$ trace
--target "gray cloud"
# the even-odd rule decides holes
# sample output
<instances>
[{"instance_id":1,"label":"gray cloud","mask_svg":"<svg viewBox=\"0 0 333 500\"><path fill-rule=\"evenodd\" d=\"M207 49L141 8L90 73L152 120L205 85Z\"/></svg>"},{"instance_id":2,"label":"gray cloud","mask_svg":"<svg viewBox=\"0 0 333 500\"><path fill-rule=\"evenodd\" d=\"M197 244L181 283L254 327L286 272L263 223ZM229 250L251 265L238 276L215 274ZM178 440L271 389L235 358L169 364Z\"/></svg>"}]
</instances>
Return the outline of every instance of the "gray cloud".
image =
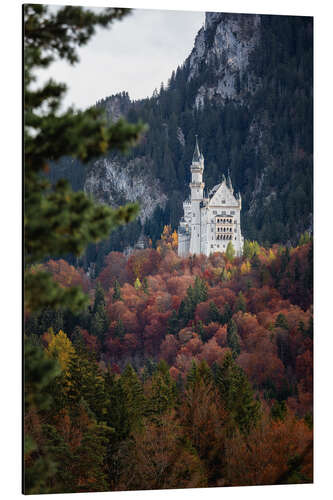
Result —
<instances>
[{"instance_id":1,"label":"gray cloud","mask_svg":"<svg viewBox=\"0 0 333 500\"><path fill-rule=\"evenodd\" d=\"M84 108L95 103L99 99L120 91L128 91L132 100L151 96L155 88L159 88L162 81L166 83L172 72L177 66L182 64L191 51L196 34L204 22L204 12L165 11L143 10L139 9L134 11L121 22L115 22L109 30L100 30L86 47L79 50L80 62L72 67L63 61L57 61L47 70L39 73L40 80L45 80L46 76L66 83L69 89L65 101L65 106L73 104L78 108Z\"/></svg>"}]
</instances>

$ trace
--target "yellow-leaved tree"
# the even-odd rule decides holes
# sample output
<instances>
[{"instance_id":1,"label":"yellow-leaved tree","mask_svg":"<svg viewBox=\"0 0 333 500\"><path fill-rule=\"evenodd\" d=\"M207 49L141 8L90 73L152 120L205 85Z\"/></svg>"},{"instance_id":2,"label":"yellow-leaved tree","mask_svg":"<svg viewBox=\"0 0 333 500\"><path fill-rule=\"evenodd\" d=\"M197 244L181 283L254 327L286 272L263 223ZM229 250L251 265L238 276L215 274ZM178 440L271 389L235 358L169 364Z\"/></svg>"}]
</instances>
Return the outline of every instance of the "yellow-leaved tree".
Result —
<instances>
[{"instance_id":1,"label":"yellow-leaved tree","mask_svg":"<svg viewBox=\"0 0 333 500\"><path fill-rule=\"evenodd\" d=\"M57 360L63 372L67 369L71 360L75 354L75 350L70 339L67 337L66 333L60 330L56 335L51 328L47 335L48 345L46 349L46 353L48 357L53 358Z\"/></svg>"}]
</instances>

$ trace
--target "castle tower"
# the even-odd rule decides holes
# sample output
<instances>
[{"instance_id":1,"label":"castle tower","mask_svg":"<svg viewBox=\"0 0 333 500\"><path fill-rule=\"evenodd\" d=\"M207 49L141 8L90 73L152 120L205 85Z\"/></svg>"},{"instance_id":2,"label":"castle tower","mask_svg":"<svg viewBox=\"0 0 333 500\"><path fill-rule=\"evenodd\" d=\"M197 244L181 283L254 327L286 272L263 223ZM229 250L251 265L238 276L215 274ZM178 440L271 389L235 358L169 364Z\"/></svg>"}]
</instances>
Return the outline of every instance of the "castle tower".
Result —
<instances>
[{"instance_id":1,"label":"castle tower","mask_svg":"<svg viewBox=\"0 0 333 500\"><path fill-rule=\"evenodd\" d=\"M191 231L190 254L201 254L201 206L204 196L203 192L205 184L203 182L204 159L199 149L197 137L196 135L196 142L191 167L191 181L190 185L191 193Z\"/></svg>"}]
</instances>

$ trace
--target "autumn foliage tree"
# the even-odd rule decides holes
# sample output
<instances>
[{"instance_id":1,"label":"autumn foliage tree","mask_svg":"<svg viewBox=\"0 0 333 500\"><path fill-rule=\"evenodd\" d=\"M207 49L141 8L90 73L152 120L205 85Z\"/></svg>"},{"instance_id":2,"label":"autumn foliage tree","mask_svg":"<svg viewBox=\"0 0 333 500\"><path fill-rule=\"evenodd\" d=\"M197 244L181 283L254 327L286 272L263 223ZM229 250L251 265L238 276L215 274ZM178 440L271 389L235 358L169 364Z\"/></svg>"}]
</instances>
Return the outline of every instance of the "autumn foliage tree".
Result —
<instances>
[{"instance_id":1,"label":"autumn foliage tree","mask_svg":"<svg viewBox=\"0 0 333 500\"><path fill-rule=\"evenodd\" d=\"M125 273L119 282L115 267L108 278L113 286L103 286L103 280L87 278L91 298L89 307L79 315L68 317L48 309L38 316L28 318L30 340L43 349L46 360L56 363L60 372L51 379L48 388L52 395L52 409L29 409L29 424L39 456L45 457L45 481L37 483L42 491L81 491L109 489L158 488L201 486L228 486L244 484L275 484L312 482L313 306L302 306L293 280L305 284L302 274L291 274L289 265L296 262L299 269L308 269L310 241L294 249L266 248L249 245L253 256L228 260L224 254L179 258L171 248L156 250L149 248L124 258L109 253L104 268L120 262ZM61 272L67 268L70 277L75 275L70 266L52 265L52 273L66 284L66 276ZM47 473L47 459L57 467L57 490L50 487L52 475ZM36 461L33 449L29 447L26 459L34 478ZM103 325L103 336L96 333L100 318ZM49 429L40 427L47 417ZM278 274L282 270L283 286Z\"/></svg>"}]
</instances>

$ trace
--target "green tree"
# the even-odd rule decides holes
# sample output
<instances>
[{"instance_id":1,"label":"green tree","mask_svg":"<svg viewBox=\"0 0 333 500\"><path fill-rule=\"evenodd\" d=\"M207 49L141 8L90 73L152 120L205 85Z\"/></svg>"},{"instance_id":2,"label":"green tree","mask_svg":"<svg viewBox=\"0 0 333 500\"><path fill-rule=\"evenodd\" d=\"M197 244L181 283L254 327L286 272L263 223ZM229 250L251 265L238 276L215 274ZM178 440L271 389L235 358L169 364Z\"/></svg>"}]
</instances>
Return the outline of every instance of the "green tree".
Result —
<instances>
[{"instance_id":1,"label":"green tree","mask_svg":"<svg viewBox=\"0 0 333 500\"><path fill-rule=\"evenodd\" d=\"M281 328L287 330L288 330L288 323L286 318L284 314L280 313L279 313L276 319L275 323L275 327Z\"/></svg>"},{"instance_id":2,"label":"green tree","mask_svg":"<svg viewBox=\"0 0 333 500\"><path fill-rule=\"evenodd\" d=\"M255 256L253 255L258 255L260 251L260 247L257 241L252 241L246 240L244 241L243 252L243 256L248 259L250 260Z\"/></svg>"},{"instance_id":3,"label":"green tree","mask_svg":"<svg viewBox=\"0 0 333 500\"><path fill-rule=\"evenodd\" d=\"M284 420L287 413L287 409L285 401L280 401L282 402L276 401L274 401L274 403L271 409L271 416L273 420Z\"/></svg>"},{"instance_id":4,"label":"green tree","mask_svg":"<svg viewBox=\"0 0 333 500\"><path fill-rule=\"evenodd\" d=\"M211 301L209 304L209 308L207 320L208 323L213 322L220 322L221 320L221 315L215 303L216 302Z\"/></svg>"},{"instance_id":5,"label":"green tree","mask_svg":"<svg viewBox=\"0 0 333 500\"><path fill-rule=\"evenodd\" d=\"M239 339L237 326L234 320L232 319L228 322L227 329L227 342L232 352L234 358L236 358L240 353L240 341Z\"/></svg>"},{"instance_id":6,"label":"green tree","mask_svg":"<svg viewBox=\"0 0 333 500\"><path fill-rule=\"evenodd\" d=\"M90 325L90 333L99 338L103 342L106 333L108 329L109 322L106 311L104 293L103 289L98 281L97 286L95 292L95 297Z\"/></svg>"},{"instance_id":7,"label":"green tree","mask_svg":"<svg viewBox=\"0 0 333 500\"><path fill-rule=\"evenodd\" d=\"M120 383L125 397L125 404L128 416L130 428L132 430L136 429L141 426L142 417L144 413L145 403L145 399L143 391L143 387L141 382L138 377L133 367L129 364L128 364L122 374Z\"/></svg>"},{"instance_id":8,"label":"green tree","mask_svg":"<svg viewBox=\"0 0 333 500\"><path fill-rule=\"evenodd\" d=\"M168 320L168 333L173 335L177 334L180 328L180 322L178 313L174 310L173 310L169 319Z\"/></svg>"},{"instance_id":9,"label":"green tree","mask_svg":"<svg viewBox=\"0 0 333 500\"><path fill-rule=\"evenodd\" d=\"M228 353L221 364L217 366L215 376L216 384L225 407L229 414L231 432L236 425L242 433L248 433L257 423L260 417L260 403L255 399L249 382L244 372L235 362L232 355Z\"/></svg>"},{"instance_id":10,"label":"green tree","mask_svg":"<svg viewBox=\"0 0 333 500\"><path fill-rule=\"evenodd\" d=\"M117 279L114 284L114 291L112 297L113 302L115 302L119 300L122 300L121 291L120 283Z\"/></svg>"},{"instance_id":11,"label":"green tree","mask_svg":"<svg viewBox=\"0 0 333 500\"><path fill-rule=\"evenodd\" d=\"M187 374L186 389L192 388L193 390L197 386L201 384L207 387L212 381L212 373L207 362L204 360L199 363L193 361Z\"/></svg>"},{"instance_id":12,"label":"green tree","mask_svg":"<svg viewBox=\"0 0 333 500\"><path fill-rule=\"evenodd\" d=\"M193 299L197 306L198 303L206 301L208 297L207 285L204 280L203 280L197 276L196 277L195 279Z\"/></svg>"},{"instance_id":13,"label":"green tree","mask_svg":"<svg viewBox=\"0 0 333 500\"><path fill-rule=\"evenodd\" d=\"M233 261L235 254L235 250L233 245L231 241L230 240L227 246L226 253L226 257L230 262Z\"/></svg>"},{"instance_id":14,"label":"green tree","mask_svg":"<svg viewBox=\"0 0 333 500\"><path fill-rule=\"evenodd\" d=\"M26 494L35 494L45 491L47 481L54 476L57 466L56 457L45 446L43 437L40 431L41 422L39 415L52 407L53 403L53 396L50 390L51 385L61 372L61 368L58 362L54 359L47 357L41 348L32 344L28 338L25 342L24 375L24 422L25 426L24 441L24 476L23 489Z\"/></svg>"},{"instance_id":15,"label":"green tree","mask_svg":"<svg viewBox=\"0 0 333 500\"><path fill-rule=\"evenodd\" d=\"M156 370L151 379L151 386L147 403L147 415L156 422L161 415L174 407L176 398L176 385L170 375L168 366L165 361L161 361L158 365Z\"/></svg>"},{"instance_id":16,"label":"green tree","mask_svg":"<svg viewBox=\"0 0 333 500\"><path fill-rule=\"evenodd\" d=\"M97 26L107 27L116 19L120 19L129 12L125 9L109 8L98 14L80 7L65 6L52 12L48 6L26 4L24 8L24 169L25 187L24 191L25 271L25 303L28 311L47 307L53 308L63 305L78 309L87 301L80 288L65 289L56 284L48 273L32 266L49 255L57 256L69 253L80 255L90 241L96 241L107 236L112 229L118 225L130 221L138 213L138 207L134 204L114 209L104 205L96 205L82 192L73 192L66 181L60 180L52 187L44 175L50 161L56 161L63 156L72 156L86 163L99 155L114 149L124 151L138 139L143 126L130 124L120 121L109 125L101 110L96 107L83 111L76 111L71 108L66 111L59 110L66 86L50 80L40 87L32 86L36 80L36 70L47 67L58 57L65 59L72 65L78 61L76 47L85 45L95 32Z\"/></svg>"},{"instance_id":17,"label":"green tree","mask_svg":"<svg viewBox=\"0 0 333 500\"><path fill-rule=\"evenodd\" d=\"M235 305L235 309L234 307L235 312L239 311L246 312L246 303L245 298L242 292L243 291L240 291L237 298Z\"/></svg>"},{"instance_id":18,"label":"green tree","mask_svg":"<svg viewBox=\"0 0 333 500\"><path fill-rule=\"evenodd\" d=\"M61 110L62 99L67 87L51 80L40 86L35 85L37 71L48 66L58 57L74 64L78 59L76 47L85 45L95 32L97 26L108 27L114 20L122 18L129 10L115 8L105 9L98 14L84 8L67 6L52 10L47 6L26 4L23 11L24 21L24 210L25 306L27 312L64 307L78 310L88 303L88 299L79 287L63 288L54 282L51 275L41 269L39 263L48 256L81 255L89 242L95 242L107 236L113 228L133 219L138 211L137 205L133 204L116 209L96 204L82 192L73 192L68 183L60 179L52 186L46 175L50 162L56 162L63 156L73 157L85 163L114 149L124 152L138 140L143 125L131 125L121 121L112 124L108 123L101 109L94 107L85 111ZM40 419L47 422L52 416L44 413L51 400L53 406L67 403L72 406L72 412L79 414L84 400L92 415L102 416L104 405L102 376L88 359L74 356L68 365L70 384L66 384L67 392L61 391L54 360L45 358L40 348L27 345L25 349L25 420L26 464L24 482L24 493L38 493L50 491L50 483L55 484L61 470L61 462L57 461L56 452L40 423ZM99 430L90 426L84 437L81 450L70 464L77 463L81 457L81 466L77 477L90 484L91 489L103 489L103 439L98 438ZM97 468L87 459L91 454ZM58 452L62 445L58 439Z\"/></svg>"}]
</instances>

